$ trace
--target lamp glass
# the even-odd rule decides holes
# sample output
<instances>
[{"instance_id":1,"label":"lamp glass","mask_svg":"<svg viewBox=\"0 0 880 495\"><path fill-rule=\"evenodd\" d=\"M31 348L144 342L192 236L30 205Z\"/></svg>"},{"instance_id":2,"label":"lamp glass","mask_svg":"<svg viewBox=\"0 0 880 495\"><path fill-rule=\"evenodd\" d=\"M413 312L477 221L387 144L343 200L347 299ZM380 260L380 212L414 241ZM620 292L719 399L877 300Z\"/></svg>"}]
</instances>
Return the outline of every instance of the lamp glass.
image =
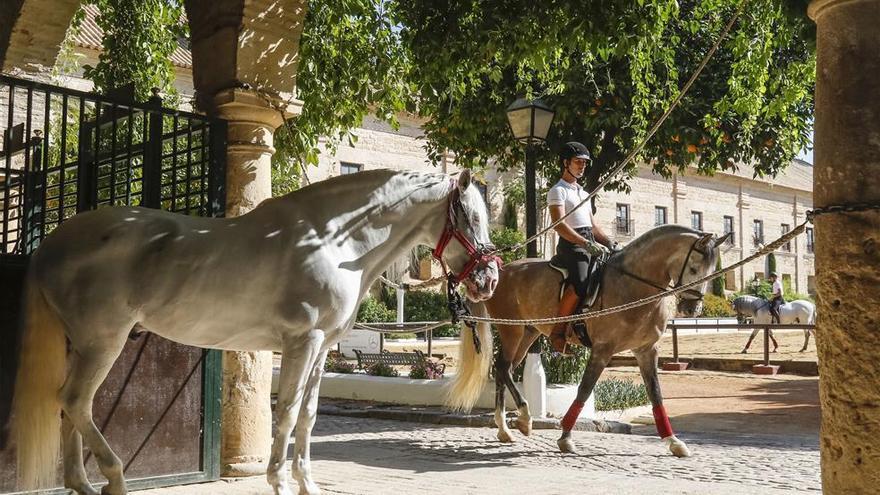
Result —
<instances>
[{"instance_id":1,"label":"lamp glass","mask_svg":"<svg viewBox=\"0 0 880 495\"><path fill-rule=\"evenodd\" d=\"M507 112L507 115L510 127L515 139L522 141L523 140L527 140L532 136L531 119L531 115L532 109L529 107L512 110Z\"/></svg>"},{"instance_id":2,"label":"lamp glass","mask_svg":"<svg viewBox=\"0 0 880 495\"><path fill-rule=\"evenodd\" d=\"M534 115L534 127L532 130L531 137L544 142L548 134L554 118L554 111L537 106L533 107Z\"/></svg>"}]
</instances>

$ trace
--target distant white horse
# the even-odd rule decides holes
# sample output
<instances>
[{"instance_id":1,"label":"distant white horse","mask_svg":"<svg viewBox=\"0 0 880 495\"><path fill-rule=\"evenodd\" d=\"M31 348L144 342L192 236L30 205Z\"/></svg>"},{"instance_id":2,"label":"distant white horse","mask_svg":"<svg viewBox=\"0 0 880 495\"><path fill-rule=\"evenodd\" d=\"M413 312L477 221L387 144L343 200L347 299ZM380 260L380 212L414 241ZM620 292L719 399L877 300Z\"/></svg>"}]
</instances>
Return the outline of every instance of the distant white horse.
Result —
<instances>
[{"instance_id":1,"label":"distant white horse","mask_svg":"<svg viewBox=\"0 0 880 495\"><path fill-rule=\"evenodd\" d=\"M769 310L769 302L763 298L745 295L736 298L733 302L733 307L739 318L747 317L753 319L754 324L772 324L772 316ZM815 324L815 305L807 300L795 300L779 306L780 324ZM745 346L741 352L746 353L756 335L762 329L754 328ZM803 347L799 352L806 351L811 333L814 334L815 329L804 329L805 338ZM770 329L769 335L774 344L773 352L777 351L778 345Z\"/></svg>"},{"instance_id":2,"label":"distant white horse","mask_svg":"<svg viewBox=\"0 0 880 495\"><path fill-rule=\"evenodd\" d=\"M276 494L290 495L289 474L283 469L292 430L296 433L292 470L301 494L320 493L311 476L309 442L317 411L318 391L327 350L351 329L360 300L385 268L417 245L436 245L434 254L454 270L472 302L490 298L498 281L498 260L491 256L486 205L466 170L456 181L444 175L381 170L334 178L264 203L244 216L225 219L198 218L135 207L106 208L78 215L60 226L44 240L31 259L26 285L26 321L21 341L12 430L16 438L21 489L45 487L54 481L60 436L64 441L64 486L81 495L98 495L86 477L82 455L82 442L90 449L109 484L102 489L104 495L126 495L122 464L92 420L92 400L133 329L146 330L179 343L213 349L283 352L277 409L277 429L267 470L268 481Z\"/></svg>"}]
</instances>

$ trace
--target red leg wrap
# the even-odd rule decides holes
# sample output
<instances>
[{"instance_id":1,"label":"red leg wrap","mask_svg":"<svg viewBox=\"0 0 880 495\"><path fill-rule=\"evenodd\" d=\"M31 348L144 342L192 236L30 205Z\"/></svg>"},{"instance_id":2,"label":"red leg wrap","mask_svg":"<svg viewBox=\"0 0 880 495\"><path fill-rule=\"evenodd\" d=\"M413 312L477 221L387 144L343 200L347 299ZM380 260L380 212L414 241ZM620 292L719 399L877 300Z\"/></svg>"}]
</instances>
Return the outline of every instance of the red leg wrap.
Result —
<instances>
[{"instance_id":1,"label":"red leg wrap","mask_svg":"<svg viewBox=\"0 0 880 495\"><path fill-rule=\"evenodd\" d=\"M664 439L674 434L667 414L664 406L662 404L653 406L653 415L658 433L661 439Z\"/></svg>"},{"instance_id":2,"label":"red leg wrap","mask_svg":"<svg viewBox=\"0 0 880 495\"><path fill-rule=\"evenodd\" d=\"M561 422L561 425L564 431L571 431L573 428L584 406L585 402L575 400L572 404L563 418Z\"/></svg>"}]
</instances>

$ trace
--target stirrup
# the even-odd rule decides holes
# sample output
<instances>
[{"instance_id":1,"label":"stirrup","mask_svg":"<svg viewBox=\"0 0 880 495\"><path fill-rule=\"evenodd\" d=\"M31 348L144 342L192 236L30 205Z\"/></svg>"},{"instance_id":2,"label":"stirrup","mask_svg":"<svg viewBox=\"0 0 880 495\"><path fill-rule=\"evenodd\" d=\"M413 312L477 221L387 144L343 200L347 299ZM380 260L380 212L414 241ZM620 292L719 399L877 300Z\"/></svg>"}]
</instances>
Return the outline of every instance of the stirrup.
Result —
<instances>
[{"instance_id":1,"label":"stirrup","mask_svg":"<svg viewBox=\"0 0 880 495\"><path fill-rule=\"evenodd\" d=\"M562 334L560 334L553 332L549 335L550 344L553 351L567 357L573 355L569 350L569 346L567 341L567 337L564 326ZM561 340L561 351L559 345L556 344Z\"/></svg>"}]
</instances>

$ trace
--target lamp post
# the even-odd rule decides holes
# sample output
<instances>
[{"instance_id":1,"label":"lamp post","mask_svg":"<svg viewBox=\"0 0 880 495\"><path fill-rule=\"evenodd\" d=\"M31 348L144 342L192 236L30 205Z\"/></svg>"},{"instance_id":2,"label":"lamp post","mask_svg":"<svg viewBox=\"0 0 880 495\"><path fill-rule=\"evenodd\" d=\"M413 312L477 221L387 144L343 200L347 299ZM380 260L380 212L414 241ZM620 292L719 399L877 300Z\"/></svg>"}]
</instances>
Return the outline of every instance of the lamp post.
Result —
<instances>
[{"instance_id":1,"label":"lamp post","mask_svg":"<svg viewBox=\"0 0 880 495\"><path fill-rule=\"evenodd\" d=\"M535 157L534 147L545 141L554 118L555 112L540 99L531 100L520 98L513 102L506 110L509 126L516 140L525 145L525 153L526 161L525 165L526 235L530 238L536 234L537 216ZM537 257L537 242L533 240L527 244L527 257Z\"/></svg>"}]
</instances>

